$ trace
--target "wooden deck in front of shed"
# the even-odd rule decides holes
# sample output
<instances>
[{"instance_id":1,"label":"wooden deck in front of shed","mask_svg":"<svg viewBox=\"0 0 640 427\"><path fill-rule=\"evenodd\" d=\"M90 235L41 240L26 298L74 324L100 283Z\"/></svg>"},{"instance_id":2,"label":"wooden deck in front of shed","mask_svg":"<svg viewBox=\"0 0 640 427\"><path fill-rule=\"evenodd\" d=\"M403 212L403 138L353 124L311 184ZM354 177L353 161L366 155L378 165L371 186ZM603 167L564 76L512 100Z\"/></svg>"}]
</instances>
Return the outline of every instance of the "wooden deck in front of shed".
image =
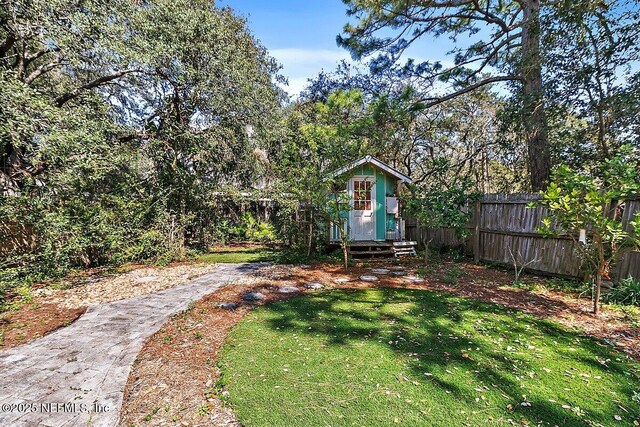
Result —
<instances>
[{"instance_id":1,"label":"wooden deck in front of shed","mask_svg":"<svg viewBox=\"0 0 640 427\"><path fill-rule=\"evenodd\" d=\"M350 244L349 252L351 256L355 258L385 256L393 256L393 241L352 241ZM339 248L340 246L339 242L330 242L330 248Z\"/></svg>"},{"instance_id":2,"label":"wooden deck in front of shed","mask_svg":"<svg viewBox=\"0 0 640 427\"><path fill-rule=\"evenodd\" d=\"M393 241L355 241L350 243L350 254L353 258L368 257L376 257L380 256L384 257L393 256Z\"/></svg>"},{"instance_id":3,"label":"wooden deck in front of shed","mask_svg":"<svg viewBox=\"0 0 640 427\"><path fill-rule=\"evenodd\" d=\"M385 241L354 241L350 243L349 253L351 257L356 258L391 257L396 256L397 248L394 249L394 241L390 240ZM330 246L335 247L339 247L339 243L333 241ZM413 249L415 242L406 242L413 244L409 246ZM415 255L415 249L413 253Z\"/></svg>"}]
</instances>

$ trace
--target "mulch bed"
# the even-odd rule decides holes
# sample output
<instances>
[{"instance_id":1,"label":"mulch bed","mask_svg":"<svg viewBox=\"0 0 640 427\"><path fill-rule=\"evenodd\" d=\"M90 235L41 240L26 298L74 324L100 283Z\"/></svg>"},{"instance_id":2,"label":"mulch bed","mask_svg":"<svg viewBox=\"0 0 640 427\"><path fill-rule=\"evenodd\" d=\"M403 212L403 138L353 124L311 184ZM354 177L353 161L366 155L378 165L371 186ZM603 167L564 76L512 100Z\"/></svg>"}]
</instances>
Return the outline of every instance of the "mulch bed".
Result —
<instances>
[{"instance_id":1,"label":"mulch bed","mask_svg":"<svg viewBox=\"0 0 640 427\"><path fill-rule=\"evenodd\" d=\"M55 304L49 304L29 303L22 306L20 310L3 313L0 319L0 350L8 349L41 337L71 323L81 316L85 312L86 307L73 308L71 309Z\"/></svg>"},{"instance_id":2,"label":"mulch bed","mask_svg":"<svg viewBox=\"0 0 640 427\"><path fill-rule=\"evenodd\" d=\"M462 268L468 280L460 280L460 283L454 286L438 280L430 281L427 288L440 291L444 291L471 298L498 303L511 308L515 308L539 318L552 320L587 335L595 337L605 341L616 347L636 360L640 362L640 328L630 325L624 313L605 309L597 316L592 313L592 302L590 298L579 298L575 295L569 295L563 292L551 290L541 293L533 292L523 289L516 289L503 285L511 283L512 277L505 273L490 268L471 265L466 265ZM529 277L528 281L536 281Z\"/></svg>"},{"instance_id":3,"label":"mulch bed","mask_svg":"<svg viewBox=\"0 0 640 427\"><path fill-rule=\"evenodd\" d=\"M97 305L113 301L131 298L137 296L156 292L173 287L216 270L215 264L197 263L186 263L182 262L172 264L164 268L149 266L137 266L129 271L118 274L103 276L91 276L67 284L60 289L45 288L34 291L35 296L44 302L58 304L65 307L74 308Z\"/></svg>"},{"instance_id":4,"label":"mulch bed","mask_svg":"<svg viewBox=\"0 0 640 427\"><path fill-rule=\"evenodd\" d=\"M17 308L0 313L0 351L29 342L70 324L77 319L91 306L150 293L173 287L215 270L216 266L212 264L178 262L162 268L139 265L128 265L126 271L108 275L104 270L96 269L86 270L68 278L62 283L58 283L56 287L43 283L32 286L32 298L30 302L16 304ZM9 295L8 300L20 301L20 295Z\"/></svg>"},{"instance_id":5,"label":"mulch bed","mask_svg":"<svg viewBox=\"0 0 640 427\"><path fill-rule=\"evenodd\" d=\"M304 293L304 283L317 282L326 284L331 288L401 287L447 292L463 296L497 303L529 313L534 316L553 320L568 327L607 341L635 359L640 361L640 329L627 323L622 313L606 310L598 317L590 313L590 300L554 291L540 293L504 286L512 281L512 275L495 269L465 263L439 262L426 277L424 282L410 284L402 277L379 275L380 280L376 282L363 282L357 278L362 274L372 275L370 267L403 268L410 274L419 266L415 261L406 261L399 265L394 260L383 260L344 271L340 266L321 264L306 266L275 266L264 269L251 279L240 281L200 300L189 310L174 317L146 342L130 374L121 411L120 426L143 425L203 425L236 426L240 425L217 393L216 381L220 374L215 361L228 331L253 307L297 295L278 293L278 286L295 286ZM257 290L266 295L266 299L258 303L242 301L241 295L250 290ZM445 273L455 266L463 274L453 283L447 283ZM228 310L217 307L222 302L234 302L238 304L237 310ZM357 280L344 283L335 283L337 277L349 277ZM529 276L527 280L540 282L544 280Z\"/></svg>"}]
</instances>

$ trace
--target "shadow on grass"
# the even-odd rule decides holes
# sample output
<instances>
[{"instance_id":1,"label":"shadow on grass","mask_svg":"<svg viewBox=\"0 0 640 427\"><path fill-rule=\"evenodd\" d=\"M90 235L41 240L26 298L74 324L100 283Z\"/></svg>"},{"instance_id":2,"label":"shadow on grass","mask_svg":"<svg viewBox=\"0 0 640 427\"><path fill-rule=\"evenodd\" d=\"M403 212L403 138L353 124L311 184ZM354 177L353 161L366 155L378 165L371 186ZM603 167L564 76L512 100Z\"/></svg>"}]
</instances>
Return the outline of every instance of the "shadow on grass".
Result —
<instances>
[{"instance_id":1,"label":"shadow on grass","mask_svg":"<svg viewBox=\"0 0 640 427\"><path fill-rule=\"evenodd\" d=\"M334 290L268 305L260 309L268 311L268 326L276 332L323 337L327 345L343 347L346 352L357 342L367 341L387 347L410 368L413 382L425 382L425 373L429 373L428 381L465 403L477 400L479 383L493 392L493 400L501 405L504 421L510 418L524 420L534 425L583 426L587 421L606 424L613 423L620 406L625 406L627 416L640 418L638 407L629 398L638 388L638 366L610 348L594 340L566 330L548 321L535 319L520 312L496 305L428 291L405 289L378 288L365 290ZM589 381L602 383L595 393L585 395L583 388Z\"/></svg>"}]
</instances>

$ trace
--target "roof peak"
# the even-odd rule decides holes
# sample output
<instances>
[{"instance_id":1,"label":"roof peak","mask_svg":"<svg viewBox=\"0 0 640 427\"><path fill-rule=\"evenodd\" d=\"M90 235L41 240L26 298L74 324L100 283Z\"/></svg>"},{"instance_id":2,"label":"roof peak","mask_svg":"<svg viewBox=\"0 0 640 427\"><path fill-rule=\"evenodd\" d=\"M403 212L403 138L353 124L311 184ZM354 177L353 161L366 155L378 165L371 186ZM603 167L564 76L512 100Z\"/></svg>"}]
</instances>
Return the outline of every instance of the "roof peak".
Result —
<instances>
[{"instance_id":1,"label":"roof peak","mask_svg":"<svg viewBox=\"0 0 640 427\"><path fill-rule=\"evenodd\" d=\"M394 176L400 180L407 183L411 183L411 179L406 175L371 155L366 155L362 157L331 173L331 176L334 177L341 175L350 170L361 165L369 163L374 165L388 173Z\"/></svg>"}]
</instances>

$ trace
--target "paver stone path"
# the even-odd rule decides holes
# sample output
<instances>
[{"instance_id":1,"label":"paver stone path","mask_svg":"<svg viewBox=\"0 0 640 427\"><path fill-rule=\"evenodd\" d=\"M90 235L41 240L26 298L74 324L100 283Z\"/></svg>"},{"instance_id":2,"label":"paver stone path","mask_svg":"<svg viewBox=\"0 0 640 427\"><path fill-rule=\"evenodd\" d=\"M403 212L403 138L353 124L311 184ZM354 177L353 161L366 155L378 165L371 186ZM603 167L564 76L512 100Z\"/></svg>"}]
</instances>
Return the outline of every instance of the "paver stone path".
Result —
<instances>
[{"instance_id":1,"label":"paver stone path","mask_svg":"<svg viewBox=\"0 0 640 427\"><path fill-rule=\"evenodd\" d=\"M195 301L243 275L259 268L260 263L252 264L222 264L213 272L181 285L158 292L90 307L77 321L42 338L0 353L0 426L43 426L47 427L76 426L115 426L118 422L123 393L131 367L145 340L159 329L171 315L186 309L191 301Z\"/></svg>"}]
</instances>

